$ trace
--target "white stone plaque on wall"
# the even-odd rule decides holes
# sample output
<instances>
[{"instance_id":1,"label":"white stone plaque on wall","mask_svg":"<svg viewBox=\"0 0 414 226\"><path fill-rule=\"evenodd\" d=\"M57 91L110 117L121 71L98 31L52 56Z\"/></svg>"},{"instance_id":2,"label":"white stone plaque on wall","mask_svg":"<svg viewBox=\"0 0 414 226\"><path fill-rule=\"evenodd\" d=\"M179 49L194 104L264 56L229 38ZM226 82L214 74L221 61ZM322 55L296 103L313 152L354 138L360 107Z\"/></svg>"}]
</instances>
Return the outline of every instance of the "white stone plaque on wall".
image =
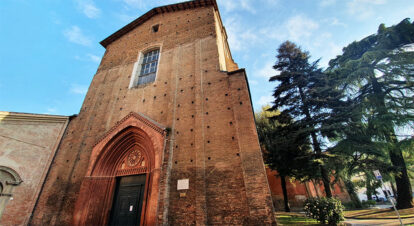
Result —
<instances>
[{"instance_id":1,"label":"white stone plaque on wall","mask_svg":"<svg viewBox=\"0 0 414 226\"><path fill-rule=\"evenodd\" d=\"M189 188L189 179L181 179L177 181L177 190L188 190Z\"/></svg>"}]
</instances>

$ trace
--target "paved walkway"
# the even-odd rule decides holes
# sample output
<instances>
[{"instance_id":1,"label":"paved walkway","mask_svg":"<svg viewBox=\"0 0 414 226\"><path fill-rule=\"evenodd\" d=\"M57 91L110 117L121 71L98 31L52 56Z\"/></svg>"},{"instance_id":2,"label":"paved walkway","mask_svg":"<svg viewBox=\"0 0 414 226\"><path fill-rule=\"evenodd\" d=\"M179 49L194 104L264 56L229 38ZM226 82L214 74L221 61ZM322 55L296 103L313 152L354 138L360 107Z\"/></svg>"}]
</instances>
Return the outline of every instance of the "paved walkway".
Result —
<instances>
[{"instance_id":1,"label":"paved walkway","mask_svg":"<svg viewBox=\"0 0 414 226\"><path fill-rule=\"evenodd\" d=\"M400 225L400 223L398 219L386 220L369 220L351 219L347 219L343 222L347 225L353 225L357 226L368 225L385 225L389 226L394 225ZM402 219L404 225L414 224L414 218L408 218L406 219Z\"/></svg>"},{"instance_id":2,"label":"paved walkway","mask_svg":"<svg viewBox=\"0 0 414 226\"><path fill-rule=\"evenodd\" d=\"M373 207L371 208L379 209L383 209L392 208L394 207L390 204L379 204L381 205L376 205Z\"/></svg>"}]
</instances>

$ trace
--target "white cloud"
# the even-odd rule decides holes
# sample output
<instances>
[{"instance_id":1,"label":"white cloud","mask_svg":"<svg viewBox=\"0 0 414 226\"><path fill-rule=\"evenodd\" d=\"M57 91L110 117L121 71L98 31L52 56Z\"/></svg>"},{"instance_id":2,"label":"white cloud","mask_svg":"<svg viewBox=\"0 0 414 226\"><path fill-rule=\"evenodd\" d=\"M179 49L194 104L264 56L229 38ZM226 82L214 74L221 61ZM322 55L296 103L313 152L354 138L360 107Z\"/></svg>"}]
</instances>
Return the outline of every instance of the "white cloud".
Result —
<instances>
[{"instance_id":1,"label":"white cloud","mask_svg":"<svg viewBox=\"0 0 414 226\"><path fill-rule=\"evenodd\" d=\"M326 45L326 41L332 38L332 34L329 32L323 32L314 37L312 41L314 46L319 47L324 47Z\"/></svg>"},{"instance_id":2,"label":"white cloud","mask_svg":"<svg viewBox=\"0 0 414 226\"><path fill-rule=\"evenodd\" d=\"M338 55L342 53L342 46L336 42L333 38L333 34L329 32L323 32L319 31L314 33L309 38L303 39L296 44L300 44L303 50L309 51L311 55L313 60L320 58L319 66L323 67L327 67L330 59L334 58Z\"/></svg>"},{"instance_id":3,"label":"white cloud","mask_svg":"<svg viewBox=\"0 0 414 226\"><path fill-rule=\"evenodd\" d=\"M274 102L274 100L273 96L261 96L258 101L257 103L261 106L268 105L270 105L273 100Z\"/></svg>"},{"instance_id":4,"label":"white cloud","mask_svg":"<svg viewBox=\"0 0 414 226\"><path fill-rule=\"evenodd\" d=\"M279 0L262 0L264 3L270 6L275 6L279 4L280 3Z\"/></svg>"},{"instance_id":5,"label":"white cloud","mask_svg":"<svg viewBox=\"0 0 414 226\"><path fill-rule=\"evenodd\" d=\"M268 38L275 39L281 41L290 40L299 43L303 43L305 39L307 39L312 36L315 31L319 29L319 23L318 23L305 15L300 14L295 16L290 17L288 20L281 24L275 24L271 26L266 27L259 29L259 33Z\"/></svg>"},{"instance_id":6,"label":"white cloud","mask_svg":"<svg viewBox=\"0 0 414 226\"><path fill-rule=\"evenodd\" d=\"M60 18L56 12L52 11L53 12L50 12L51 21L55 24L60 25L62 23Z\"/></svg>"},{"instance_id":7,"label":"white cloud","mask_svg":"<svg viewBox=\"0 0 414 226\"><path fill-rule=\"evenodd\" d=\"M241 2L240 3L242 8L247 11L254 14L256 13L256 10L254 9L250 0L241 0Z\"/></svg>"},{"instance_id":8,"label":"white cloud","mask_svg":"<svg viewBox=\"0 0 414 226\"><path fill-rule=\"evenodd\" d=\"M272 61L267 61L259 70L258 69L254 75L254 76L261 77L268 79L273 76L278 74L278 72L273 69L274 62Z\"/></svg>"},{"instance_id":9,"label":"white cloud","mask_svg":"<svg viewBox=\"0 0 414 226\"><path fill-rule=\"evenodd\" d=\"M218 3L224 10L225 11L227 12L232 11L237 7L236 2L232 0L219 0Z\"/></svg>"},{"instance_id":10,"label":"white cloud","mask_svg":"<svg viewBox=\"0 0 414 226\"><path fill-rule=\"evenodd\" d=\"M381 5L386 3L388 1L386 0L355 0L353 1L358 1L360 2L373 4L377 5Z\"/></svg>"},{"instance_id":11,"label":"white cloud","mask_svg":"<svg viewBox=\"0 0 414 226\"><path fill-rule=\"evenodd\" d=\"M218 3L220 7L220 8L224 9L224 12L230 12L238 10L241 10L249 12L253 14L257 13L253 6L255 3L254 1L250 0L219 0ZM266 0L269 1L271 0Z\"/></svg>"},{"instance_id":12,"label":"white cloud","mask_svg":"<svg viewBox=\"0 0 414 226\"><path fill-rule=\"evenodd\" d=\"M160 6L177 3L181 2L183 1L177 0L158 0L154 1L142 0L121 0L124 4L125 9L129 10L134 9L149 10L151 6Z\"/></svg>"},{"instance_id":13,"label":"white cloud","mask_svg":"<svg viewBox=\"0 0 414 226\"><path fill-rule=\"evenodd\" d=\"M46 112L43 113L45 114L56 114L57 113L57 109L53 107L48 107L46 111Z\"/></svg>"},{"instance_id":14,"label":"white cloud","mask_svg":"<svg viewBox=\"0 0 414 226\"><path fill-rule=\"evenodd\" d=\"M330 17L332 18L327 18L322 20L322 22L332 26L338 26L347 27L347 24L344 23L340 21L335 17Z\"/></svg>"},{"instance_id":15,"label":"white cloud","mask_svg":"<svg viewBox=\"0 0 414 226\"><path fill-rule=\"evenodd\" d=\"M399 15L413 15L414 13L414 5L410 5L412 6L408 6L403 9L404 10L398 11Z\"/></svg>"},{"instance_id":16,"label":"white cloud","mask_svg":"<svg viewBox=\"0 0 414 226\"><path fill-rule=\"evenodd\" d=\"M82 95L86 94L86 93L88 89L88 87L84 85L74 84L72 84L70 90L71 93L78 94L82 94Z\"/></svg>"},{"instance_id":17,"label":"white cloud","mask_svg":"<svg viewBox=\"0 0 414 226\"><path fill-rule=\"evenodd\" d=\"M256 44L259 40L259 39L256 33L253 29L247 29L240 23L241 19L236 16L237 17L229 17L225 22L226 27L226 31L228 35L228 40L231 50L236 51L238 51L246 49L250 46Z\"/></svg>"},{"instance_id":18,"label":"white cloud","mask_svg":"<svg viewBox=\"0 0 414 226\"><path fill-rule=\"evenodd\" d=\"M365 20L370 18L374 16L375 15L375 11L373 7L376 5L380 5L385 4L387 0L352 0L347 3L347 8L348 12L350 15L355 17L360 20Z\"/></svg>"},{"instance_id":19,"label":"white cloud","mask_svg":"<svg viewBox=\"0 0 414 226\"><path fill-rule=\"evenodd\" d=\"M91 61L96 62L94 63L99 63L101 59L100 57L92 54L87 54L87 55Z\"/></svg>"},{"instance_id":20,"label":"white cloud","mask_svg":"<svg viewBox=\"0 0 414 226\"><path fill-rule=\"evenodd\" d=\"M89 18L96 18L100 16L101 11L95 4L93 0L76 0L77 6L78 8L83 14Z\"/></svg>"},{"instance_id":21,"label":"white cloud","mask_svg":"<svg viewBox=\"0 0 414 226\"><path fill-rule=\"evenodd\" d=\"M302 38L311 36L312 32L318 29L319 25L318 23L307 17L303 15L298 15L290 18L285 25L287 29L289 35L289 39L293 40L294 41L300 41Z\"/></svg>"},{"instance_id":22,"label":"white cloud","mask_svg":"<svg viewBox=\"0 0 414 226\"><path fill-rule=\"evenodd\" d=\"M319 6L324 7L330 6L334 4L335 4L336 0L322 0L319 2Z\"/></svg>"},{"instance_id":23,"label":"white cloud","mask_svg":"<svg viewBox=\"0 0 414 226\"><path fill-rule=\"evenodd\" d=\"M145 1L141 0L123 0L123 3L128 7L135 8L137 8L141 9L146 7Z\"/></svg>"},{"instance_id":24,"label":"white cloud","mask_svg":"<svg viewBox=\"0 0 414 226\"><path fill-rule=\"evenodd\" d=\"M163 5L172 4L176 3L183 2L182 0L160 0L160 4L158 5Z\"/></svg>"},{"instance_id":25,"label":"white cloud","mask_svg":"<svg viewBox=\"0 0 414 226\"><path fill-rule=\"evenodd\" d=\"M270 26L259 29L258 43L262 42L266 44L272 42L265 39L271 39L282 42L286 40L289 40L294 42L304 50L309 51L313 57L312 59L315 60L321 57L320 66L327 67L329 60L335 57L342 52L342 47L334 39L334 35L329 32L324 32L319 23L315 21L303 14L299 14L288 18L286 21L279 24L273 24ZM254 75L268 78L273 75L276 75L277 72L272 69L273 62L265 62L265 65L256 71ZM330 18L319 21L324 25L332 23L339 26L347 26L334 18Z\"/></svg>"},{"instance_id":26,"label":"white cloud","mask_svg":"<svg viewBox=\"0 0 414 226\"><path fill-rule=\"evenodd\" d=\"M135 15L130 15L127 13L119 13L115 15L120 19L118 20L121 20L123 22L129 23L138 17Z\"/></svg>"},{"instance_id":27,"label":"white cloud","mask_svg":"<svg viewBox=\"0 0 414 226\"><path fill-rule=\"evenodd\" d=\"M249 80L249 84L253 85L257 85L259 83L255 80Z\"/></svg>"},{"instance_id":28,"label":"white cloud","mask_svg":"<svg viewBox=\"0 0 414 226\"><path fill-rule=\"evenodd\" d=\"M235 29L230 27L227 29L228 37L228 42L231 50L236 51L238 51L242 49L242 45L241 40L237 38L237 37L239 33L240 32Z\"/></svg>"},{"instance_id":29,"label":"white cloud","mask_svg":"<svg viewBox=\"0 0 414 226\"><path fill-rule=\"evenodd\" d=\"M84 35L81 30L78 26L72 26L72 27L67 29L63 31L64 36L71 42L82 45L87 46L91 46L92 42L90 38Z\"/></svg>"},{"instance_id":30,"label":"white cloud","mask_svg":"<svg viewBox=\"0 0 414 226\"><path fill-rule=\"evenodd\" d=\"M90 61L95 63L99 63L101 61L101 57L98 56L93 54L88 53L88 54L81 56L78 55L74 56L75 59L81 61Z\"/></svg>"},{"instance_id":31,"label":"white cloud","mask_svg":"<svg viewBox=\"0 0 414 226\"><path fill-rule=\"evenodd\" d=\"M342 52L342 47L331 40L326 40L326 41L323 48L319 48L322 50L318 53L321 54L322 58L319 64L322 67L328 67L329 60L334 59L336 56L341 54Z\"/></svg>"}]
</instances>

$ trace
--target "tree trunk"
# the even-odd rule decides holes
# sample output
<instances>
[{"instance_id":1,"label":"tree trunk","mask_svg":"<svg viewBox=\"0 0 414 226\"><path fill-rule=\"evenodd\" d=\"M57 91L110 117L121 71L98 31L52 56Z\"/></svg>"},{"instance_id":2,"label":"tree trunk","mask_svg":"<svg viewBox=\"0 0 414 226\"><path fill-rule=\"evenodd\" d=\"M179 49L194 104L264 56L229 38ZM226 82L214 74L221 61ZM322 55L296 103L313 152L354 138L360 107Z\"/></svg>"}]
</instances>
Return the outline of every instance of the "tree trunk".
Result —
<instances>
[{"instance_id":1,"label":"tree trunk","mask_svg":"<svg viewBox=\"0 0 414 226\"><path fill-rule=\"evenodd\" d=\"M396 191L395 187L391 179L390 182L393 196L396 197L397 192Z\"/></svg>"},{"instance_id":2,"label":"tree trunk","mask_svg":"<svg viewBox=\"0 0 414 226\"><path fill-rule=\"evenodd\" d=\"M316 180L311 180L311 181L316 193L316 195L319 199L320 195L319 192L320 194L319 190L320 191L318 187L320 187L315 185L317 185Z\"/></svg>"},{"instance_id":3,"label":"tree trunk","mask_svg":"<svg viewBox=\"0 0 414 226\"><path fill-rule=\"evenodd\" d=\"M327 198L332 198L332 194L330 186L330 182L329 173L328 173L323 165L320 165L320 168L322 180L324 187L325 193ZM301 87L299 87L299 91L303 105L303 111L305 114L306 118L310 121L312 121L309 109L306 103L306 99ZM310 133L314 150L314 152L318 155L320 155L322 151L319 142L318 142L316 133L313 131Z\"/></svg>"},{"instance_id":4,"label":"tree trunk","mask_svg":"<svg viewBox=\"0 0 414 226\"><path fill-rule=\"evenodd\" d=\"M395 179L397 190L397 198L396 196L397 203L396 207L399 209L413 208L413 199L410 182L408 177L406 165L403 158L402 154L400 150L390 150L389 153L391 161L393 165L399 167L394 177ZM397 149L399 148L395 148L393 149Z\"/></svg>"},{"instance_id":5,"label":"tree trunk","mask_svg":"<svg viewBox=\"0 0 414 226\"><path fill-rule=\"evenodd\" d=\"M281 180L282 192L283 190L284 204L285 212L290 212L290 207L288 197L286 185L286 177L284 176L280 176Z\"/></svg>"},{"instance_id":6,"label":"tree trunk","mask_svg":"<svg viewBox=\"0 0 414 226\"><path fill-rule=\"evenodd\" d=\"M325 193L327 198L332 198L332 194L330 186L330 181L329 174L323 165L320 165L320 168L322 180L324 187ZM317 139L315 132L311 132L311 136L314 149L315 153L319 155L320 155L322 151L321 150L320 145Z\"/></svg>"},{"instance_id":7,"label":"tree trunk","mask_svg":"<svg viewBox=\"0 0 414 226\"><path fill-rule=\"evenodd\" d=\"M392 165L397 168L394 176L397 188L397 203L396 207L399 209L403 209L410 208L414 207L410 181L408 176L407 169L402 153L397 140L393 126L391 124L391 128L388 134L385 134L385 138L387 142L392 146L388 151ZM385 97L380 85L375 76L371 76L372 83L374 92L379 101L380 105L377 111L382 115L386 115L388 111L385 104Z\"/></svg>"},{"instance_id":8,"label":"tree trunk","mask_svg":"<svg viewBox=\"0 0 414 226\"><path fill-rule=\"evenodd\" d=\"M367 198L368 200L372 200L372 187L367 177L366 184L366 192Z\"/></svg>"},{"instance_id":9,"label":"tree trunk","mask_svg":"<svg viewBox=\"0 0 414 226\"><path fill-rule=\"evenodd\" d=\"M357 208L362 208L362 204L355 190L355 187L351 180L348 179L344 179L344 183L348 193L356 209Z\"/></svg>"},{"instance_id":10,"label":"tree trunk","mask_svg":"<svg viewBox=\"0 0 414 226\"><path fill-rule=\"evenodd\" d=\"M320 168L322 176L322 179L324 187L325 193L327 198L332 198L332 192L331 192L329 176L326 170L322 164L320 167Z\"/></svg>"}]
</instances>

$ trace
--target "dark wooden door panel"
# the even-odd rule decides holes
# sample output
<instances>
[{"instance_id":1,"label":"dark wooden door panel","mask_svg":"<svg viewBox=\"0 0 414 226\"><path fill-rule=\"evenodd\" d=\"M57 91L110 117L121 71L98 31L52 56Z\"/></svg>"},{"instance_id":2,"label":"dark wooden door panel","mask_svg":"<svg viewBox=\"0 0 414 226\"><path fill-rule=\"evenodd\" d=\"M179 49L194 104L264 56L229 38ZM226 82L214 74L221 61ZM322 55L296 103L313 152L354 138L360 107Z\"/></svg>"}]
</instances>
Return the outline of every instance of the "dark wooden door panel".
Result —
<instances>
[{"instance_id":1,"label":"dark wooden door panel","mask_svg":"<svg viewBox=\"0 0 414 226\"><path fill-rule=\"evenodd\" d=\"M144 196L145 184L146 175L139 175L133 176L122 177L118 179L116 191L111 216L110 225L134 226L139 225L142 209L143 200Z\"/></svg>"}]
</instances>

